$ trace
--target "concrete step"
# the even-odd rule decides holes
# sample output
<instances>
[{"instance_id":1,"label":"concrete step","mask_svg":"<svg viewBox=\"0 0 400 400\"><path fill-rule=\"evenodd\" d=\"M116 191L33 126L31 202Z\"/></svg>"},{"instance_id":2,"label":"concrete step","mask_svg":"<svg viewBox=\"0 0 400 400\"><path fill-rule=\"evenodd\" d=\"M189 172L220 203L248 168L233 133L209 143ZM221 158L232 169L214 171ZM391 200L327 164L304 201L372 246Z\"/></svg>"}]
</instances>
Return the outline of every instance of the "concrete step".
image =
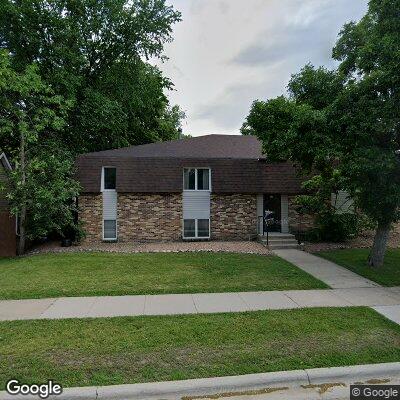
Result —
<instances>
[{"instance_id":1,"label":"concrete step","mask_svg":"<svg viewBox=\"0 0 400 400\"><path fill-rule=\"evenodd\" d=\"M266 235L264 236L259 236L259 239L262 244L272 250L283 249L299 249L298 241L296 240L294 235L290 234L274 233L270 233L268 239Z\"/></svg>"},{"instance_id":2,"label":"concrete step","mask_svg":"<svg viewBox=\"0 0 400 400\"><path fill-rule=\"evenodd\" d=\"M297 240L293 240L287 239L289 240L269 240L268 242L265 240L261 241L262 244L267 245L287 245L298 244L298 242Z\"/></svg>"},{"instance_id":3,"label":"concrete step","mask_svg":"<svg viewBox=\"0 0 400 400\"><path fill-rule=\"evenodd\" d=\"M281 239L279 238L269 238L269 243L287 243L296 242L297 244L297 240L294 238ZM262 241L267 242L267 238L263 239L261 239Z\"/></svg>"},{"instance_id":4,"label":"concrete step","mask_svg":"<svg viewBox=\"0 0 400 400\"><path fill-rule=\"evenodd\" d=\"M271 244L271 243L267 246L270 250L287 249L299 249L300 247L296 241L295 243L285 244Z\"/></svg>"},{"instance_id":5,"label":"concrete step","mask_svg":"<svg viewBox=\"0 0 400 400\"><path fill-rule=\"evenodd\" d=\"M270 233L269 235L269 239L277 239L275 240L282 239L295 239L295 236L291 234L284 234L278 233L280 234L274 233ZM259 236L261 240L266 240L267 236L266 233L265 235L261 235Z\"/></svg>"}]
</instances>

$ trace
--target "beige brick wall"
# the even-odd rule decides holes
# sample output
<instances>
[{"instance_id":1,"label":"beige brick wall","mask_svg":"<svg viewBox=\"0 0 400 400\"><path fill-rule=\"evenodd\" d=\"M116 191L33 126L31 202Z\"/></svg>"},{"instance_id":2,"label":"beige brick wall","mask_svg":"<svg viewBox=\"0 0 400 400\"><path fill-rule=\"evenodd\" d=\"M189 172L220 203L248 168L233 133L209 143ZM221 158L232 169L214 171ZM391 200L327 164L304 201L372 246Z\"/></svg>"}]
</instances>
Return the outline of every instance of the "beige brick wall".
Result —
<instances>
[{"instance_id":1,"label":"beige brick wall","mask_svg":"<svg viewBox=\"0 0 400 400\"><path fill-rule=\"evenodd\" d=\"M118 240L122 242L137 241L172 241L181 240L182 234L182 194L144 194L118 193L118 206L117 210L118 220ZM211 225L211 239L218 240L247 240L257 234L257 206L256 195L240 194L215 194L211 195L210 221ZM80 219L84 224L87 241L102 241L102 195L85 194L79 197ZM313 223L312 216L299 216L293 203L294 197L289 197L289 224L291 230L305 230L311 227Z\"/></svg>"},{"instance_id":2,"label":"beige brick wall","mask_svg":"<svg viewBox=\"0 0 400 400\"><path fill-rule=\"evenodd\" d=\"M257 204L256 195L238 194L211 194L211 213L210 217L211 223L211 239L224 240L228 239L235 240L247 240L251 237L257 235Z\"/></svg>"},{"instance_id":3,"label":"beige brick wall","mask_svg":"<svg viewBox=\"0 0 400 400\"><path fill-rule=\"evenodd\" d=\"M118 241L149 241L153 240L158 241L164 241L179 240L182 235L182 194L130 194L119 193L117 210L118 220Z\"/></svg>"},{"instance_id":4,"label":"beige brick wall","mask_svg":"<svg viewBox=\"0 0 400 400\"><path fill-rule=\"evenodd\" d=\"M85 241L102 241L102 194L85 194L80 196L78 201L79 213L79 220L83 223L83 227L86 233Z\"/></svg>"}]
</instances>

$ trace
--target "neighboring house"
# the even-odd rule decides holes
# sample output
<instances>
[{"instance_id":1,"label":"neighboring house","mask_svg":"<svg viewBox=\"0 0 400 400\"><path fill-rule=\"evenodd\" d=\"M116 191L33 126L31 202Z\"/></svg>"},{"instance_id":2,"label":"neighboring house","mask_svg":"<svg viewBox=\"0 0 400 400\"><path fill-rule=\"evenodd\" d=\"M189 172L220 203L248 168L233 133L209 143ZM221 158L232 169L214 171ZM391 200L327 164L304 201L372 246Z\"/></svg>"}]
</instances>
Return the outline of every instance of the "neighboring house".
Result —
<instances>
[{"instance_id":1,"label":"neighboring house","mask_svg":"<svg viewBox=\"0 0 400 400\"><path fill-rule=\"evenodd\" d=\"M127 241L217 239L250 239L262 231L262 217L266 209L274 212L275 222L270 229L284 233L305 229L311 220L299 216L293 203L293 197L302 192L301 187L302 180L291 163L267 163L258 139L251 136L225 135L210 135L200 137L136 146L81 155L77 160L78 178L83 188L79 201L80 219L84 224L88 241L112 240Z\"/></svg>"},{"instance_id":2,"label":"neighboring house","mask_svg":"<svg viewBox=\"0 0 400 400\"><path fill-rule=\"evenodd\" d=\"M11 215L8 201L6 197L6 190L0 190L0 257L16 256L16 223L15 218ZM7 171L11 170L11 166L4 153L0 153L0 187L7 188Z\"/></svg>"}]
</instances>

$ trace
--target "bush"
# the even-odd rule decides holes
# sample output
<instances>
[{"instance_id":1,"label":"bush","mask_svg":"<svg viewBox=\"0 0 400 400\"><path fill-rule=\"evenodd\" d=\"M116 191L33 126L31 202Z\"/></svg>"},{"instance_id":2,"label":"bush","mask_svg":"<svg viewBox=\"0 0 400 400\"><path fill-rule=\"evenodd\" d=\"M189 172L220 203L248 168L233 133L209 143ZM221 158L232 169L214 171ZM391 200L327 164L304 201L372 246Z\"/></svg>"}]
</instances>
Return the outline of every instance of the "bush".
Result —
<instances>
[{"instance_id":1,"label":"bush","mask_svg":"<svg viewBox=\"0 0 400 400\"><path fill-rule=\"evenodd\" d=\"M318 241L342 242L357 236L361 228L361 219L359 215L351 213L340 214L328 211L318 215L316 219L316 232L312 233Z\"/></svg>"}]
</instances>

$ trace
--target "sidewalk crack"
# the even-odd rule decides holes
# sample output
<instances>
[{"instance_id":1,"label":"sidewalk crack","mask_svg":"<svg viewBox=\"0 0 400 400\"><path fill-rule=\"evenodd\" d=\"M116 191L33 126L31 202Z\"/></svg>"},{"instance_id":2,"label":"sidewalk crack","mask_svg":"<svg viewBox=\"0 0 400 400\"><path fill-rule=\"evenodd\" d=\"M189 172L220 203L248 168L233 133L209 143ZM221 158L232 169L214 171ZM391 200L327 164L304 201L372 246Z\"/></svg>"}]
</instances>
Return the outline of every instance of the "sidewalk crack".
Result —
<instances>
[{"instance_id":1,"label":"sidewalk crack","mask_svg":"<svg viewBox=\"0 0 400 400\"><path fill-rule=\"evenodd\" d=\"M143 310L142 315L145 315L146 304L147 300L147 295L144 295L144 299Z\"/></svg>"},{"instance_id":2,"label":"sidewalk crack","mask_svg":"<svg viewBox=\"0 0 400 400\"><path fill-rule=\"evenodd\" d=\"M238 296L246 306L249 312L250 310L251 312L251 308L250 306L244 299L239 292L237 294Z\"/></svg>"},{"instance_id":3,"label":"sidewalk crack","mask_svg":"<svg viewBox=\"0 0 400 400\"><path fill-rule=\"evenodd\" d=\"M46 313L49 309L51 307L56 303L59 298L53 298L53 301L39 314L39 318L41 318L42 317L44 313Z\"/></svg>"},{"instance_id":4,"label":"sidewalk crack","mask_svg":"<svg viewBox=\"0 0 400 400\"><path fill-rule=\"evenodd\" d=\"M283 294L290 299L292 301L298 306L301 308L305 308L302 306L300 305L302 304L297 303L294 299L289 296L289 294L285 293Z\"/></svg>"},{"instance_id":5,"label":"sidewalk crack","mask_svg":"<svg viewBox=\"0 0 400 400\"><path fill-rule=\"evenodd\" d=\"M199 311L196 305L193 294L190 295L195 309L197 314L199 313Z\"/></svg>"},{"instance_id":6,"label":"sidewalk crack","mask_svg":"<svg viewBox=\"0 0 400 400\"><path fill-rule=\"evenodd\" d=\"M311 385L311 382L309 374L307 370L305 368L304 371L305 372L307 376L308 384Z\"/></svg>"}]
</instances>

